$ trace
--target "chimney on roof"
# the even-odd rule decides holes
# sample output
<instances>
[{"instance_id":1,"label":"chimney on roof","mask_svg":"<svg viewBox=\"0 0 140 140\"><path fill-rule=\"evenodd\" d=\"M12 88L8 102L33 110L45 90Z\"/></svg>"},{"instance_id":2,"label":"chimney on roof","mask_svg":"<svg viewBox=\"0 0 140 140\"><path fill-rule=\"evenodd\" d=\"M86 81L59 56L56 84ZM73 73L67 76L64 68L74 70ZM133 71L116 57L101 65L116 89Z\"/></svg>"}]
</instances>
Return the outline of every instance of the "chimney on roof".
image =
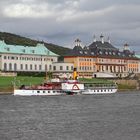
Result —
<instances>
[{"instance_id":1,"label":"chimney on roof","mask_svg":"<svg viewBox=\"0 0 140 140\"><path fill-rule=\"evenodd\" d=\"M94 38L93 36L94 39L93 42L96 42L96 36L94 34Z\"/></svg>"},{"instance_id":2,"label":"chimney on roof","mask_svg":"<svg viewBox=\"0 0 140 140\"><path fill-rule=\"evenodd\" d=\"M110 38L109 36L108 39L107 38L109 45L111 43Z\"/></svg>"},{"instance_id":3,"label":"chimney on roof","mask_svg":"<svg viewBox=\"0 0 140 140\"><path fill-rule=\"evenodd\" d=\"M125 45L124 43L124 49L122 50L130 50L129 47L130 46L126 43Z\"/></svg>"},{"instance_id":4,"label":"chimney on roof","mask_svg":"<svg viewBox=\"0 0 140 140\"><path fill-rule=\"evenodd\" d=\"M2 40L0 39L1 42L4 43L5 43L5 40Z\"/></svg>"},{"instance_id":5,"label":"chimney on roof","mask_svg":"<svg viewBox=\"0 0 140 140\"><path fill-rule=\"evenodd\" d=\"M101 33L101 36L100 36L102 44L104 44L104 37Z\"/></svg>"},{"instance_id":6,"label":"chimney on roof","mask_svg":"<svg viewBox=\"0 0 140 140\"><path fill-rule=\"evenodd\" d=\"M75 42L75 46L81 46L81 40L80 39L76 39Z\"/></svg>"}]
</instances>

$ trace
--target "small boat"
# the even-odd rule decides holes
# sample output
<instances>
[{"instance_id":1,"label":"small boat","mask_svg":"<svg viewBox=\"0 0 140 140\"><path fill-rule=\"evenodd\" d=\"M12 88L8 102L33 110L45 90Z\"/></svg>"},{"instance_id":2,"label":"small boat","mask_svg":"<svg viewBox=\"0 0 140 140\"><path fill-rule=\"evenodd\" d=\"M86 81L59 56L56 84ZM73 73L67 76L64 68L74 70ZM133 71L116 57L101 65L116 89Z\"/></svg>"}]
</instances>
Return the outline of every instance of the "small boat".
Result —
<instances>
[{"instance_id":1,"label":"small boat","mask_svg":"<svg viewBox=\"0 0 140 140\"><path fill-rule=\"evenodd\" d=\"M117 84L93 84L93 86L91 87L86 87L86 89L85 89L80 93L83 94L109 94L116 93L118 89Z\"/></svg>"}]
</instances>

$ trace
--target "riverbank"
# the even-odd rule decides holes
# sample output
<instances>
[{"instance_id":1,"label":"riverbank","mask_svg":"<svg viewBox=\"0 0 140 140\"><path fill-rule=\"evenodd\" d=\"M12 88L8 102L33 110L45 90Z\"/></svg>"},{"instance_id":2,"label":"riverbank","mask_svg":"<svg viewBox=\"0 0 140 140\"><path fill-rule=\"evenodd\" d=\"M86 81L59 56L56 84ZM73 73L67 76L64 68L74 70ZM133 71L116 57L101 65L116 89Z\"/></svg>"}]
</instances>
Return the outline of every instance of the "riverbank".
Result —
<instances>
[{"instance_id":1,"label":"riverbank","mask_svg":"<svg viewBox=\"0 0 140 140\"><path fill-rule=\"evenodd\" d=\"M10 92L0 92L0 95L12 95L14 93Z\"/></svg>"},{"instance_id":2,"label":"riverbank","mask_svg":"<svg viewBox=\"0 0 140 140\"><path fill-rule=\"evenodd\" d=\"M22 76L19 76L15 77L0 77L0 95L8 95L13 93L13 90L14 84L19 87L22 85L29 85L27 86L33 85L37 85L43 83L44 79L44 77L32 77ZM133 80L115 79L108 80L104 79L100 79L94 78L95 79L90 79L80 78L82 79L78 79L82 82L86 84L91 84L91 85L95 83L100 83L104 84L111 83L117 83L118 87L118 92L125 91L136 91L140 89L140 85L138 80Z\"/></svg>"}]
</instances>

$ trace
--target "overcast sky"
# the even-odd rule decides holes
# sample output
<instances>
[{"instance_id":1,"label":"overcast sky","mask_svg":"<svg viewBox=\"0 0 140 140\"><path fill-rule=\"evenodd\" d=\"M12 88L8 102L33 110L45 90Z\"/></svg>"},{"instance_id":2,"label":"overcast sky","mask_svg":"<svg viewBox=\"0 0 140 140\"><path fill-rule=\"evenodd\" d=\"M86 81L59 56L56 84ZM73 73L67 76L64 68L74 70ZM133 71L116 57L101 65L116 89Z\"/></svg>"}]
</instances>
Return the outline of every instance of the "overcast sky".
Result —
<instances>
[{"instance_id":1,"label":"overcast sky","mask_svg":"<svg viewBox=\"0 0 140 140\"><path fill-rule=\"evenodd\" d=\"M17 34L22 36L29 37L34 39L43 40L48 42L53 43L67 47L73 47L74 43L74 39L79 38L82 40L82 45L88 45L93 41L93 37L95 34L98 40L101 33L105 36L105 40L109 36L113 45L118 46L123 46L124 43L128 43L131 49L140 50L139 45L140 47L140 0L0 0L0 31L5 32L9 32ZM132 48L136 45L137 47Z\"/></svg>"}]
</instances>

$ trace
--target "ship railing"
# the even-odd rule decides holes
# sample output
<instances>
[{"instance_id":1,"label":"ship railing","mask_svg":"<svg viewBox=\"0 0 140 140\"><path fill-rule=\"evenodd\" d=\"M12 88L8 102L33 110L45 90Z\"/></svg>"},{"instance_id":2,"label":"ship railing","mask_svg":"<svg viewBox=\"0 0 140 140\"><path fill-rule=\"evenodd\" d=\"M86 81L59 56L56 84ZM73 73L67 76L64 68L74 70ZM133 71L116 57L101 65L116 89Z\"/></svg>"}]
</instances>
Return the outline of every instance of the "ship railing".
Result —
<instances>
[{"instance_id":1,"label":"ship railing","mask_svg":"<svg viewBox=\"0 0 140 140\"><path fill-rule=\"evenodd\" d=\"M111 89L118 88L117 84L90 84L90 86L85 86L86 88L95 89L95 88L98 89L109 89L107 88Z\"/></svg>"}]
</instances>

